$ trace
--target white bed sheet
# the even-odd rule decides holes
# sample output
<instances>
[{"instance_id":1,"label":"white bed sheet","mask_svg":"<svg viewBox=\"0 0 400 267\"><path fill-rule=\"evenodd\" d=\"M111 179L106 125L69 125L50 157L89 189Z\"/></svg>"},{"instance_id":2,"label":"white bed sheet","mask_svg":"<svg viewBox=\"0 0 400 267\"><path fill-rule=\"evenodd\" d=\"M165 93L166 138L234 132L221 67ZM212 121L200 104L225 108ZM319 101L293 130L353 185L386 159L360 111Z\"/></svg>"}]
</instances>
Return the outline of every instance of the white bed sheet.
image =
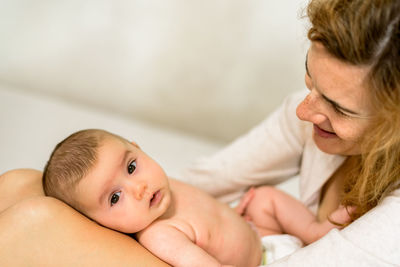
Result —
<instances>
[{"instance_id":1,"label":"white bed sheet","mask_svg":"<svg viewBox=\"0 0 400 267\"><path fill-rule=\"evenodd\" d=\"M87 107L62 100L41 95L31 94L6 85L0 85L0 121L1 125L0 138L0 173L16 168L33 168L42 170L52 150L57 143L75 131L87 128L100 128L113 132L138 143L144 151L161 164L169 176L173 176L182 168L188 165L190 161L200 156L208 155L219 149L222 145L179 132L142 122L131 118L127 118L118 114L107 113L102 110Z\"/></svg>"}]
</instances>

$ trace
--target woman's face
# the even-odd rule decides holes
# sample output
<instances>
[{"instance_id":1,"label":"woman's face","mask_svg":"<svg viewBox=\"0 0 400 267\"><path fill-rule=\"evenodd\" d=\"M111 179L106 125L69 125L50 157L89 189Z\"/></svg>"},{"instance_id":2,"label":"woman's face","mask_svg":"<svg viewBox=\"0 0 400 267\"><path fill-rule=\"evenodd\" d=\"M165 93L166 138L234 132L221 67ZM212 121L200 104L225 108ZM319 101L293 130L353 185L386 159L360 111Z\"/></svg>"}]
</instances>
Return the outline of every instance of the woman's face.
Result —
<instances>
[{"instance_id":1,"label":"woman's face","mask_svg":"<svg viewBox=\"0 0 400 267\"><path fill-rule=\"evenodd\" d=\"M306 69L305 82L307 87L310 91L306 98L298 105L296 112L298 117L302 120L313 123L313 138L319 149L329 154L350 155L355 155L360 154L360 141L365 134L369 123L369 117L371 113L371 109L367 90L363 85L364 80L368 71L367 67L354 66L339 60L329 54L325 48L319 43L313 42L308 52L306 63Z\"/></svg>"}]
</instances>

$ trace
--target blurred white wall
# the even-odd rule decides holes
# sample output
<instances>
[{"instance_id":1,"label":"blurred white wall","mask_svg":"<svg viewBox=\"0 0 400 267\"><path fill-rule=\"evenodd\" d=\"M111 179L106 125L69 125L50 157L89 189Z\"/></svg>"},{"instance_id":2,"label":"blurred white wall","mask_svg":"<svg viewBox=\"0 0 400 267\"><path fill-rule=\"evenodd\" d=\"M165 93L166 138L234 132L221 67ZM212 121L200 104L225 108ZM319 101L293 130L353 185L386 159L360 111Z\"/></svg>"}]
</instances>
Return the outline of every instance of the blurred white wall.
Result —
<instances>
[{"instance_id":1,"label":"blurred white wall","mask_svg":"<svg viewBox=\"0 0 400 267\"><path fill-rule=\"evenodd\" d=\"M228 141L247 130L261 120L281 102L285 95L303 88L304 59L308 44L306 38L307 20L300 18L307 1L303 0L199 0L67 0L0 0L0 82L11 85L19 89L54 95L69 100L99 107L221 141Z\"/></svg>"}]
</instances>

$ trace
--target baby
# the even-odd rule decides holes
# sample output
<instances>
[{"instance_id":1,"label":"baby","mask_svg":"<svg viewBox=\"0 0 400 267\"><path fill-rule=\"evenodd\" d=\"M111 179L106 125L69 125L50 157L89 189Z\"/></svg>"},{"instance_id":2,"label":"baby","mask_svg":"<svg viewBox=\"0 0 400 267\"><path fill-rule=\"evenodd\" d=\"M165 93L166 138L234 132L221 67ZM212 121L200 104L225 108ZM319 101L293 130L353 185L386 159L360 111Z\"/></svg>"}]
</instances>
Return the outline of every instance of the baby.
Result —
<instances>
[{"instance_id":1,"label":"baby","mask_svg":"<svg viewBox=\"0 0 400 267\"><path fill-rule=\"evenodd\" d=\"M74 133L56 146L44 170L43 185L46 195L58 198L103 226L125 233L136 233L136 240L157 256L172 266L256 266L261 263L262 253L260 237L239 214L244 212L253 196L248 193L239 207L237 212L204 192L189 185L167 177L162 168L133 142L129 142L121 137L102 130L89 129ZM314 230L309 232L318 239L335 226L329 222L313 223ZM291 216L286 216L283 222L278 223L281 227L279 231L286 232L286 225L298 224L297 232L303 225L297 216L300 210ZM285 200L289 206L298 201L284 194L290 200ZM254 225L266 225L257 222ZM313 232L319 232L317 237ZM300 234L287 232L294 235Z\"/></svg>"}]
</instances>

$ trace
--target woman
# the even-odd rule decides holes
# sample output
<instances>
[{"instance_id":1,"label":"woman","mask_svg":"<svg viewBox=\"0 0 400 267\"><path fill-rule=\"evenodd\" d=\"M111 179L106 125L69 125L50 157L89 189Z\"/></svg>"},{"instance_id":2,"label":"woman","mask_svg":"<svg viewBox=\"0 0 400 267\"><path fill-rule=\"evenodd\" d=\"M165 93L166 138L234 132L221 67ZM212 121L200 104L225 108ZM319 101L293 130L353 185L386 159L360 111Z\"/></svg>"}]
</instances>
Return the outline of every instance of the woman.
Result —
<instances>
[{"instance_id":1,"label":"woman","mask_svg":"<svg viewBox=\"0 0 400 267\"><path fill-rule=\"evenodd\" d=\"M182 176L190 178L191 183L217 196L223 196L252 185L275 184L296 175L300 176L300 197L321 222L342 204L350 209L353 222L342 231L332 231L321 240L291 255L285 262L292 266L327 266L331 264L341 266L385 266L390 264L399 265L398 241L400 237L400 36L400 0L321 0L311 2L308 7L308 13L312 26L308 34L311 44L306 60L305 82L309 91L289 97L282 107L249 133L212 157L200 160Z\"/></svg>"},{"instance_id":2,"label":"woman","mask_svg":"<svg viewBox=\"0 0 400 267\"><path fill-rule=\"evenodd\" d=\"M350 266L388 266L400 264L400 255L397 251L400 234L400 201L399 180L400 136L398 130L400 118L400 0L314 0L309 4L308 13L312 26L308 35L312 42L306 61L306 84L309 90L307 97L303 92L288 98L282 107L249 133L212 157L199 161L184 173L185 179L217 196L237 191L251 185L266 184L275 184L295 175L300 175L301 199L321 220L325 218L341 204L356 207L352 215L354 221L342 231L332 231L322 239L271 266L327 266L331 265ZM55 200L43 197L40 185L40 172L19 170L7 174L0 178L0 189L3 200L0 207L0 266L27 262L34 265L108 264L163 266L162 263L139 246L133 240L98 226Z\"/></svg>"}]
</instances>

